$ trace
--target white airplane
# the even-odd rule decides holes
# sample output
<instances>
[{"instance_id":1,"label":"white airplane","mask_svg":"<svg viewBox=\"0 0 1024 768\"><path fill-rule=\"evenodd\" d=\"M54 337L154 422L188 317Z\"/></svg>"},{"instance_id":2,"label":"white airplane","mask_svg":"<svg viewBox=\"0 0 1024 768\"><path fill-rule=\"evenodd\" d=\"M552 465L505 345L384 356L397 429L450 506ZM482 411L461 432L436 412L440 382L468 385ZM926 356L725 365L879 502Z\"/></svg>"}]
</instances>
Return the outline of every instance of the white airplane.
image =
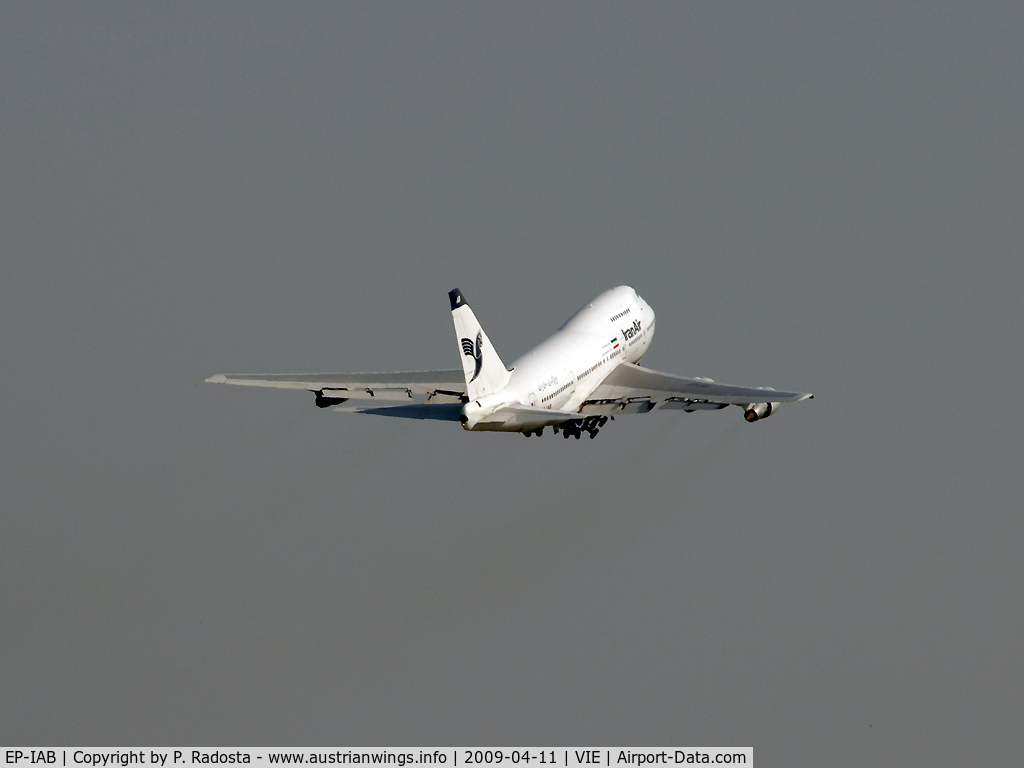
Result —
<instances>
[{"instance_id":1,"label":"white airplane","mask_svg":"<svg viewBox=\"0 0 1024 768\"><path fill-rule=\"evenodd\" d=\"M652 343L656 318L650 306L629 286L620 286L604 292L574 314L556 333L505 367L458 288L449 295L463 369L385 373L217 374L204 381L213 383L313 391L317 407L375 415L460 422L465 430L513 432L541 436L546 425L578 440L584 431L594 438L611 416L662 410L717 410L733 404L742 407L748 423L772 416L782 404L813 398L813 394L723 385L706 378L687 378L659 372L637 365Z\"/></svg>"}]
</instances>

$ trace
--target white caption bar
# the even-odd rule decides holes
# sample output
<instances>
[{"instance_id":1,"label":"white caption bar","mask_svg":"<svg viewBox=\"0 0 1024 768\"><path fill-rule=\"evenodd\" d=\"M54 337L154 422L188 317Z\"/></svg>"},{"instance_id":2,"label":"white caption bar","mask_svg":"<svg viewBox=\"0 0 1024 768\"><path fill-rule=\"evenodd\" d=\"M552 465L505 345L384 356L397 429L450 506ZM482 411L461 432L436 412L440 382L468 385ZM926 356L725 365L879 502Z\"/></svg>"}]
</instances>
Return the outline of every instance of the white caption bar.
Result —
<instances>
[{"instance_id":1,"label":"white caption bar","mask_svg":"<svg viewBox=\"0 0 1024 768\"><path fill-rule=\"evenodd\" d=\"M749 747L603 747L599 748L531 747L496 748L318 748L296 747L268 748L196 748L192 747L132 748L62 748L2 747L4 765L43 768L54 766L80 768L126 768L137 765L167 768L202 765L224 765L287 766L306 765L427 766L436 766L440 768L512 766L527 768L566 767L617 768L652 766L721 765L753 766L753 749Z\"/></svg>"}]
</instances>

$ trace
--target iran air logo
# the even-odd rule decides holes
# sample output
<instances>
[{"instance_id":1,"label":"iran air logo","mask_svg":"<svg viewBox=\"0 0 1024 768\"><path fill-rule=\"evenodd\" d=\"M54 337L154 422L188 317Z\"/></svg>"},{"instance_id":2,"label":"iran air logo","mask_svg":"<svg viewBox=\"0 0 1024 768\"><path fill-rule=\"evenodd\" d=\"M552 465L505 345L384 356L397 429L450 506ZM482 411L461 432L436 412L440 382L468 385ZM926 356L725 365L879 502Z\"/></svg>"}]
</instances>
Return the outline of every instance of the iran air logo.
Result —
<instances>
[{"instance_id":1,"label":"iran air logo","mask_svg":"<svg viewBox=\"0 0 1024 768\"><path fill-rule=\"evenodd\" d=\"M461 338L461 344L464 355L475 358L475 370L470 382L474 381L478 376L482 367L482 332L478 332L476 338L475 349L472 341L468 338Z\"/></svg>"}]
</instances>

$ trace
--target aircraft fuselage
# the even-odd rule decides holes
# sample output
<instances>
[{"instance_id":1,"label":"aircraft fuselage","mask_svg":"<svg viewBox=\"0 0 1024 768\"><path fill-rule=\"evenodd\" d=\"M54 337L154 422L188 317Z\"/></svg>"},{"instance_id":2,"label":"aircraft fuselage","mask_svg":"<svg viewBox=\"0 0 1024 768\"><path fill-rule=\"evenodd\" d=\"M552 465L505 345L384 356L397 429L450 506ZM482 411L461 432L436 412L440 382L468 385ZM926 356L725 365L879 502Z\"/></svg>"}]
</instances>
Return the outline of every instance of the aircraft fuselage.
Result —
<instances>
[{"instance_id":1,"label":"aircraft fuselage","mask_svg":"<svg viewBox=\"0 0 1024 768\"><path fill-rule=\"evenodd\" d=\"M515 404L560 411L576 411L617 365L623 362L637 363L647 351L653 338L656 318L652 309L630 286L620 286L602 293L577 312L553 335L514 361L511 366L511 376L505 388L467 403L463 410L463 427L468 430L493 430L501 428L486 421L487 415L504 406Z\"/></svg>"}]
</instances>

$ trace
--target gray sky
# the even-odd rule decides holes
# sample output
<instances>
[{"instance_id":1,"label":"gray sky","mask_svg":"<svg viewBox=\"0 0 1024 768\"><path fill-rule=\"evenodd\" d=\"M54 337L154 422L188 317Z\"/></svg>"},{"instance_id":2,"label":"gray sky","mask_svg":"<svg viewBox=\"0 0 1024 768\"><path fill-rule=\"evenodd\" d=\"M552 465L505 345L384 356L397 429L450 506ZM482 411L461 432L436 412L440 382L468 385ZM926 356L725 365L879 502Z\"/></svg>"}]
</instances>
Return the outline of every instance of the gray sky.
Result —
<instances>
[{"instance_id":1,"label":"gray sky","mask_svg":"<svg viewBox=\"0 0 1024 768\"><path fill-rule=\"evenodd\" d=\"M0 570L0 741L51 744L660 744L753 746L759 764L901 765L972 758L1018 760L1024 745L1021 569L1024 447L1016 413L1023 374L1024 9L1018 4L409 4L6 4L0 7ZM511 361L602 289L630 283L659 314L650 367L727 382L814 391L818 398L751 426L738 411L620 418L592 442L464 433L455 426L320 412L304 394L193 386L213 372L355 371L457 366L446 290L462 287L501 356Z\"/></svg>"}]
</instances>

